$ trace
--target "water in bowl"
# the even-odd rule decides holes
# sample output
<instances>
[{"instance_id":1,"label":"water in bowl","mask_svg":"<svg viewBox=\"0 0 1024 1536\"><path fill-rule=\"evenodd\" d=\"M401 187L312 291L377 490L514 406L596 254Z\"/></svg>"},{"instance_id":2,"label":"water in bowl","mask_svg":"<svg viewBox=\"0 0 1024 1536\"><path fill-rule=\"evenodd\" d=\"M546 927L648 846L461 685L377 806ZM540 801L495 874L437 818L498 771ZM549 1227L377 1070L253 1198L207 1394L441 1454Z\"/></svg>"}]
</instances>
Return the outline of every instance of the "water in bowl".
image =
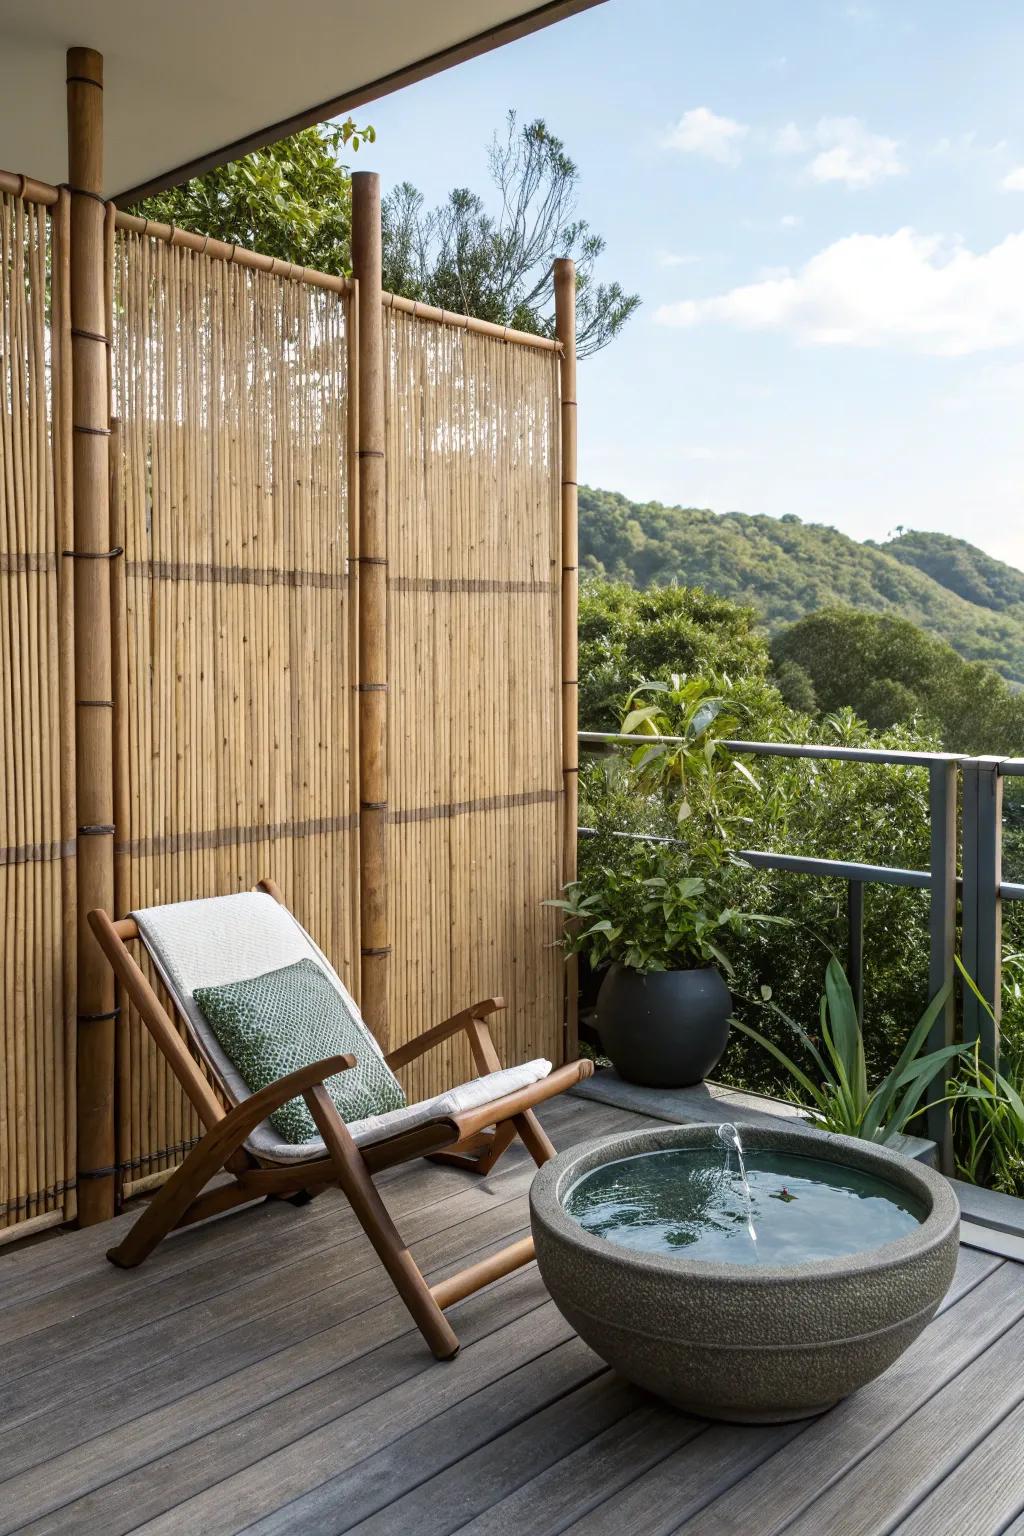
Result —
<instances>
[{"instance_id":1,"label":"water in bowl","mask_svg":"<svg viewBox=\"0 0 1024 1536\"><path fill-rule=\"evenodd\" d=\"M875 1249L914 1230L927 1213L917 1201L895 1185L872 1174L810 1156L755 1150L744 1154L750 1206L735 1163L724 1162L721 1147L666 1149L617 1160L590 1170L566 1194L563 1207L585 1230L632 1250L665 1256L752 1265L787 1266Z\"/></svg>"}]
</instances>

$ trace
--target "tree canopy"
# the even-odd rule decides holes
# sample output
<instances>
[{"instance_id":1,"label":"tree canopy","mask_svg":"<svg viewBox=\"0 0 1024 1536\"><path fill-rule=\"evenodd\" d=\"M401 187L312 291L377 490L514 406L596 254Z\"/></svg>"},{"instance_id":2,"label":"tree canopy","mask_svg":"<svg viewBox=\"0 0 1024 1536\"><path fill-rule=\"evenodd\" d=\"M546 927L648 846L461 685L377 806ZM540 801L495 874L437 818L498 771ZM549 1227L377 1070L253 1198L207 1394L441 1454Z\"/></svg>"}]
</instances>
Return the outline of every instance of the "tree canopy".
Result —
<instances>
[{"instance_id":1,"label":"tree canopy","mask_svg":"<svg viewBox=\"0 0 1024 1536\"><path fill-rule=\"evenodd\" d=\"M351 185L349 170L338 158L347 149L357 152L362 142L374 142L373 127L358 128L350 117L345 122L314 126L141 202L132 210L142 216L251 248L276 258L330 273L350 273Z\"/></svg>"},{"instance_id":2,"label":"tree canopy","mask_svg":"<svg viewBox=\"0 0 1024 1536\"><path fill-rule=\"evenodd\" d=\"M637 294L627 294L618 282L597 282L595 269L606 243L577 213L581 174L562 143L540 119L522 125L510 111L503 133L494 135L487 158L492 187L487 197L466 187L455 188L438 208L427 211L421 192L404 182L384 199L382 214L384 286L397 294L536 334L554 334L552 261L560 256L574 259L577 273L577 343L580 357L599 350L615 337L641 302ZM133 211L150 218L258 250L297 264L340 275L351 271L351 173L340 157L375 139L373 127L359 127L349 120L310 128L140 203Z\"/></svg>"},{"instance_id":3,"label":"tree canopy","mask_svg":"<svg viewBox=\"0 0 1024 1536\"><path fill-rule=\"evenodd\" d=\"M577 347L580 357L597 351L613 339L639 305L639 295L625 293L619 283L596 283L593 271L606 243L576 214L581 173L542 118L520 125L515 112L508 112L504 133L494 135L489 152L489 170L499 212L491 213L484 198L469 188L455 188L444 203L427 212L422 194L407 182L392 190L383 206L384 286L439 307L539 334L554 335L552 261L560 257L573 258L577 268Z\"/></svg>"}]
</instances>

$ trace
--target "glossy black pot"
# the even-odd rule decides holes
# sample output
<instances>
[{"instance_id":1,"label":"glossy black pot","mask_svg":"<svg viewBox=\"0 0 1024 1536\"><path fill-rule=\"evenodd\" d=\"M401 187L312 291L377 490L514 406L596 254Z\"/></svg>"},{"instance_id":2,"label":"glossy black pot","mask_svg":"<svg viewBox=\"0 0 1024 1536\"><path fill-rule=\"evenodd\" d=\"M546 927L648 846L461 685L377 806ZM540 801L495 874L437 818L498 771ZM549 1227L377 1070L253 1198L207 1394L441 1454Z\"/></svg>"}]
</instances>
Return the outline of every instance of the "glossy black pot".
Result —
<instances>
[{"instance_id":1,"label":"glossy black pot","mask_svg":"<svg viewBox=\"0 0 1024 1536\"><path fill-rule=\"evenodd\" d=\"M601 985L597 1002L597 1025L604 1050L623 1079L641 1085L659 1087L683 1087L701 1082L719 1062L728 1041L731 997L721 974L715 967L640 973L616 963L610 967Z\"/></svg>"}]
</instances>

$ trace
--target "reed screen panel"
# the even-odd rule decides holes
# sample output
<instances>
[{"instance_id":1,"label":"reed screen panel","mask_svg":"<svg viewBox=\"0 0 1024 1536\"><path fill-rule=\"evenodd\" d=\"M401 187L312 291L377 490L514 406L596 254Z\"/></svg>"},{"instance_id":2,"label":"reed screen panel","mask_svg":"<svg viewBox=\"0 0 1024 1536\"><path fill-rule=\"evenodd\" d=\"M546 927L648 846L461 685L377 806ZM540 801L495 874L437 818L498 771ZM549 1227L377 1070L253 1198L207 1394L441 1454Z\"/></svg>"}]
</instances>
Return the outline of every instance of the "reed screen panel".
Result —
<instances>
[{"instance_id":1,"label":"reed screen panel","mask_svg":"<svg viewBox=\"0 0 1024 1536\"><path fill-rule=\"evenodd\" d=\"M397 1045L477 998L501 992L510 1006L495 1022L499 1052L508 1064L539 1056L561 1060L564 972L554 913L541 902L559 891L562 849L562 784L560 748L560 483L558 354L425 320L385 306L386 447L389 593L389 735L392 968L391 1043ZM437 1049L408 1070L407 1089L416 1099L464 1080L475 1072L461 1037Z\"/></svg>"},{"instance_id":2,"label":"reed screen panel","mask_svg":"<svg viewBox=\"0 0 1024 1536\"><path fill-rule=\"evenodd\" d=\"M3 953L0 969L0 1229L74 1211L74 913L73 730L70 576L68 506L57 424L64 416L58 379L66 300L60 249L53 239L55 219L41 207L4 194L0 199L0 633L3 659L0 687L0 925Z\"/></svg>"},{"instance_id":3,"label":"reed screen panel","mask_svg":"<svg viewBox=\"0 0 1024 1536\"><path fill-rule=\"evenodd\" d=\"M271 876L350 985L358 986L358 889L353 670L354 615L349 600L349 294L256 270L141 234L118 232L113 250L114 539L126 549L115 597L117 899L120 910L250 888L262 876ZM120 1155L129 1183L176 1162L199 1129L173 1078L136 1019L124 1019L119 1038Z\"/></svg>"}]
</instances>

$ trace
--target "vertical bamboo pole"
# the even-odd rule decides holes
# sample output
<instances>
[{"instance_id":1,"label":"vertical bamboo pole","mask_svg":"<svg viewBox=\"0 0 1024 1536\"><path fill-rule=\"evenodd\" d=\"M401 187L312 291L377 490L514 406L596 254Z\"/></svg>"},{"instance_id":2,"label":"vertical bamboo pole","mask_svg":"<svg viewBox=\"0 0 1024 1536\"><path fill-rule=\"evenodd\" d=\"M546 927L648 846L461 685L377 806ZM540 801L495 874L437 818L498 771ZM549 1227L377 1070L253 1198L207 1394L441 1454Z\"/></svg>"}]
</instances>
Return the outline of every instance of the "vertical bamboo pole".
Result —
<instances>
[{"instance_id":1,"label":"vertical bamboo pole","mask_svg":"<svg viewBox=\"0 0 1024 1536\"><path fill-rule=\"evenodd\" d=\"M562 345L560 368L562 568L561 600L562 714L563 831L563 882L576 878L578 807L578 534L576 290L574 261L562 257L554 262L556 333ZM574 956L567 965L566 1057L573 1060L578 1053L578 966Z\"/></svg>"},{"instance_id":2,"label":"vertical bamboo pole","mask_svg":"<svg viewBox=\"0 0 1024 1536\"><path fill-rule=\"evenodd\" d=\"M115 1215L114 1036L114 988L112 975L84 920L94 906L110 910L113 902L112 708L108 451L108 357L106 335L104 205L102 199L103 155L102 56L89 48L71 48L67 54L68 167L71 196L71 270L70 274L73 417L73 499L75 650L78 946L77 1098L78 1102L78 1220L85 1226Z\"/></svg>"},{"instance_id":3,"label":"vertical bamboo pole","mask_svg":"<svg viewBox=\"0 0 1024 1536\"><path fill-rule=\"evenodd\" d=\"M388 748L387 563L380 187L377 173L357 172L352 177L352 239L353 273L358 285L358 400L357 457L359 464L358 521L359 574L358 653L359 731L361 1007L369 1026L384 1050L389 1049L390 921L388 890Z\"/></svg>"}]
</instances>

